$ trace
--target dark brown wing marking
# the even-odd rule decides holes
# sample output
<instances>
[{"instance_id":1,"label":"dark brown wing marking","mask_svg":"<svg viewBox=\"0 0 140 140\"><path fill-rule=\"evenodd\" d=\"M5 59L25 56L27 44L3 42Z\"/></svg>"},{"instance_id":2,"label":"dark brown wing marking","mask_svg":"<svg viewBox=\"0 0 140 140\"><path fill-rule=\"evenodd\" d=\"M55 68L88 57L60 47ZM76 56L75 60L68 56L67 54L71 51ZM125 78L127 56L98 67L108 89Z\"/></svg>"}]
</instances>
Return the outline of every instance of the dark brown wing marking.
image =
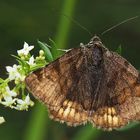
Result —
<instances>
[{"instance_id":1,"label":"dark brown wing marking","mask_svg":"<svg viewBox=\"0 0 140 140\"><path fill-rule=\"evenodd\" d=\"M80 81L81 73L77 71L79 71L79 67L81 67L81 63L83 63L83 58L81 53L81 48L76 48L78 49L74 49L67 53L63 56L50 64L46 67L35 72L29 75L26 79L26 83L29 90L36 98L40 100L47 105L50 113L50 117L60 121L62 122L66 121L68 125L79 125L87 122L87 113L83 108L80 102L79 96L77 92L79 87L77 87L77 83Z\"/></svg>"},{"instance_id":2,"label":"dark brown wing marking","mask_svg":"<svg viewBox=\"0 0 140 140\"><path fill-rule=\"evenodd\" d=\"M118 128L123 126L127 124L131 121L140 120L140 106L139 108L140 102L140 91L139 72L129 63L123 58L117 54L112 52L106 52L104 57L104 61L106 72L107 77L106 82L107 82L107 86L105 90L109 90L108 91L109 98L107 98L106 103L106 107L99 108L96 112L92 114L91 122L92 122L98 127L100 127L104 129L110 130L113 128Z\"/></svg>"}]
</instances>

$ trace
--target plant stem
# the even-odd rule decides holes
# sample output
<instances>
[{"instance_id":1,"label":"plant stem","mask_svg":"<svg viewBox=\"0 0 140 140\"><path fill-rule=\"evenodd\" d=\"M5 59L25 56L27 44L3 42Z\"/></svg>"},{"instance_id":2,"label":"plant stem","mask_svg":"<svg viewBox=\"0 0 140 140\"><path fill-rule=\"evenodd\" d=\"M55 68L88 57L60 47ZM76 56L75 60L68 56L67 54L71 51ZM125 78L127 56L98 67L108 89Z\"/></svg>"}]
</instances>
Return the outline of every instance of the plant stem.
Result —
<instances>
[{"instance_id":1,"label":"plant stem","mask_svg":"<svg viewBox=\"0 0 140 140\"><path fill-rule=\"evenodd\" d=\"M84 127L80 129L72 139L73 140L91 140L89 139L96 140L97 139L101 132L102 131L95 129L97 128L94 128L90 125L85 125L87 126L82 126Z\"/></svg>"},{"instance_id":2,"label":"plant stem","mask_svg":"<svg viewBox=\"0 0 140 140\"><path fill-rule=\"evenodd\" d=\"M49 123L48 114L46 110L46 107L42 105L38 102L37 102L35 106L35 108L33 108L32 113L30 117L30 119L28 123L28 125L25 132L24 140L43 140L46 136Z\"/></svg>"},{"instance_id":3,"label":"plant stem","mask_svg":"<svg viewBox=\"0 0 140 140\"><path fill-rule=\"evenodd\" d=\"M67 40L68 42L68 37L71 25L71 23L70 19L67 18L63 15L65 15L71 18L73 15L76 3L76 0L65 0L64 3L62 10L62 15L60 19L60 21L58 25L58 31L55 38L55 41L57 48L52 48L52 52L54 56L54 58L58 57L61 54L60 51L55 50L58 49L62 49L66 48Z\"/></svg>"},{"instance_id":4,"label":"plant stem","mask_svg":"<svg viewBox=\"0 0 140 140\"><path fill-rule=\"evenodd\" d=\"M47 116L46 108L45 110L44 107L40 106L41 105L36 105L36 106L33 111L31 116L30 121L27 127L25 135L25 139L23 140L43 140L45 135L45 139L46 138L46 134L48 133L46 129L46 125L45 125L49 120ZM61 16L60 21L58 26L58 30L57 34L55 38L55 41L58 47L65 48L68 36L68 34L70 27L70 20L66 20L63 16ZM61 14L62 13L69 15L71 17L73 13L76 1L77 0L65 0L64 3ZM59 54L55 47L55 51L53 48L52 53L55 58L59 55ZM49 127L48 125L47 128Z\"/></svg>"}]
</instances>

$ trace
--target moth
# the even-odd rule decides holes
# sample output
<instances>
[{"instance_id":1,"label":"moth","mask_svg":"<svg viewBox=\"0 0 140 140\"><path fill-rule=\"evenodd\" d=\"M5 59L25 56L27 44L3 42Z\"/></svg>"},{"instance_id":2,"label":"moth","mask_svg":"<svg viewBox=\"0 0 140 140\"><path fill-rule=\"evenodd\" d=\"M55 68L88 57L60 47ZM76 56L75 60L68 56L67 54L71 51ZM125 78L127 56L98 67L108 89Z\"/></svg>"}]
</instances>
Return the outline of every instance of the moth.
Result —
<instances>
[{"instance_id":1,"label":"moth","mask_svg":"<svg viewBox=\"0 0 140 140\"><path fill-rule=\"evenodd\" d=\"M26 78L26 86L29 91L33 94L35 98L44 103L47 107L51 118L57 121L66 122L67 125L74 126L85 124L88 122L92 123L95 127L104 129L105 130L110 130L122 127L133 121L140 121L140 73L125 59L115 52L110 51L102 44L101 40L98 36L94 36L87 45L81 44L79 48L74 48L69 51L59 58L52 62L46 66L30 74Z\"/></svg>"}]
</instances>

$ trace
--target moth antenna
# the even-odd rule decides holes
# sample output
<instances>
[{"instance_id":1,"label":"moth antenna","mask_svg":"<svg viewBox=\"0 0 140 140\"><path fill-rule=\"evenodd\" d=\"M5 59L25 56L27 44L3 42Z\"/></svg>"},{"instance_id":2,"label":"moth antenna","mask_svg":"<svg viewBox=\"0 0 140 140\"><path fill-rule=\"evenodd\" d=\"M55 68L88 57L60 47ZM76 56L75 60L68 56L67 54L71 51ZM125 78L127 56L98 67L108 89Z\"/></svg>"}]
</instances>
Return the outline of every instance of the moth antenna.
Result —
<instances>
[{"instance_id":1,"label":"moth antenna","mask_svg":"<svg viewBox=\"0 0 140 140\"><path fill-rule=\"evenodd\" d=\"M92 38L93 35L87 28L82 25L77 21L73 18L61 13L61 15L62 15L67 18L71 20L71 21L82 29L85 30Z\"/></svg>"},{"instance_id":2,"label":"moth antenna","mask_svg":"<svg viewBox=\"0 0 140 140\"><path fill-rule=\"evenodd\" d=\"M101 33L101 35L103 35L117 27L125 23L135 19L138 18L139 18L139 16L135 16L130 18L129 18L113 26L106 30Z\"/></svg>"}]
</instances>

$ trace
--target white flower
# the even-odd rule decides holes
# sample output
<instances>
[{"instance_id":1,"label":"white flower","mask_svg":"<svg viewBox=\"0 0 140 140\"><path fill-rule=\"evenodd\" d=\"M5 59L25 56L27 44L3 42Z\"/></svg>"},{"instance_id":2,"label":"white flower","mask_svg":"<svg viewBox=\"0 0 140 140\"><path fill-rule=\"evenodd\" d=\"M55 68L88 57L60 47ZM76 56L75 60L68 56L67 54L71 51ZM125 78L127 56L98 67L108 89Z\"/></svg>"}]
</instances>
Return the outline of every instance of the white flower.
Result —
<instances>
[{"instance_id":1,"label":"white flower","mask_svg":"<svg viewBox=\"0 0 140 140\"><path fill-rule=\"evenodd\" d=\"M1 101L0 103L5 106L12 108L14 108L12 105L15 103L16 99L9 98L9 100L7 101Z\"/></svg>"},{"instance_id":2,"label":"white flower","mask_svg":"<svg viewBox=\"0 0 140 140\"><path fill-rule=\"evenodd\" d=\"M6 94L9 96L16 97L17 95L17 93L15 91L11 90L10 89L7 85L5 88L6 90Z\"/></svg>"},{"instance_id":3,"label":"white flower","mask_svg":"<svg viewBox=\"0 0 140 140\"><path fill-rule=\"evenodd\" d=\"M35 62L34 56L30 57L30 58L28 62L27 62L30 66L34 66L35 65L34 61Z\"/></svg>"},{"instance_id":4,"label":"white flower","mask_svg":"<svg viewBox=\"0 0 140 140\"><path fill-rule=\"evenodd\" d=\"M13 67L9 66L6 66L6 69L9 75L9 77L10 81L15 80L17 80L24 81L25 77L26 76L18 72L20 71L18 69L21 67L18 65L14 64Z\"/></svg>"},{"instance_id":5,"label":"white flower","mask_svg":"<svg viewBox=\"0 0 140 140\"><path fill-rule=\"evenodd\" d=\"M17 98L17 102L18 104L16 109L21 110L28 110L29 105L30 106L33 106L34 105L33 101L31 101L29 96L28 94L24 100L18 99Z\"/></svg>"},{"instance_id":6,"label":"white flower","mask_svg":"<svg viewBox=\"0 0 140 140\"><path fill-rule=\"evenodd\" d=\"M24 44L23 49L17 51L18 55L20 56L25 55L26 57L29 53L34 47L35 46L29 46L25 41Z\"/></svg>"},{"instance_id":7,"label":"white flower","mask_svg":"<svg viewBox=\"0 0 140 140\"><path fill-rule=\"evenodd\" d=\"M4 123L5 121L6 120L2 117L0 117L0 124Z\"/></svg>"},{"instance_id":8,"label":"white flower","mask_svg":"<svg viewBox=\"0 0 140 140\"><path fill-rule=\"evenodd\" d=\"M13 80L20 77L20 73L18 71L19 66L18 66L14 64L13 67L9 66L6 66L6 69L9 74L9 79L12 80Z\"/></svg>"},{"instance_id":9,"label":"white flower","mask_svg":"<svg viewBox=\"0 0 140 140\"><path fill-rule=\"evenodd\" d=\"M11 106L15 101L16 100L12 98L17 96L17 93L12 90L10 90L10 88L8 86L4 88L6 89L5 93L3 93L3 95L4 101L1 101L1 105L2 104L6 106Z\"/></svg>"}]
</instances>

